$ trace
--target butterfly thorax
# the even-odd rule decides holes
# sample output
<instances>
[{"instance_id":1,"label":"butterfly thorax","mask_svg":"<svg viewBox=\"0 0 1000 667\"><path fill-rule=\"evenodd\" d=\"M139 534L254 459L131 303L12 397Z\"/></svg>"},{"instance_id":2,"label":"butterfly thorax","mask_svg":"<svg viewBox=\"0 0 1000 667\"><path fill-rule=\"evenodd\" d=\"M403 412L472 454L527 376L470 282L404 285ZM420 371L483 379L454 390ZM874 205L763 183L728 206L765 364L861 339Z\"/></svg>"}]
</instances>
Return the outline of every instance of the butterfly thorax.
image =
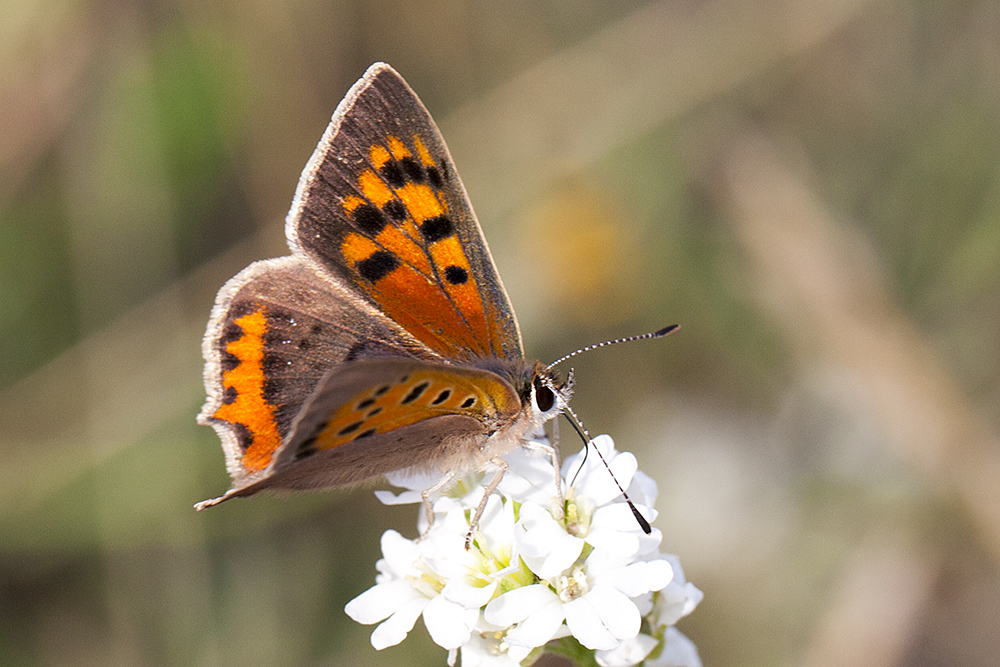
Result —
<instances>
[{"instance_id":1,"label":"butterfly thorax","mask_svg":"<svg viewBox=\"0 0 1000 667\"><path fill-rule=\"evenodd\" d=\"M568 401L572 392L571 383L562 380L552 371L538 360L514 359L504 359L490 357L473 360L469 365L498 375L510 384L521 401L522 409L536 408L541 413L553 412L546 420L559 412L554 409L556 403L562 402L560 408ZM551 400L546 393L546 388L552 395ZM536 406L535 399L539 393L538 400Z\"/></svg>"},{"instance_id":2,"label":"butterfly thorax","mask_svg":"<svg viewBox=\"0 0 1000 667\"><path fill-rule=\"evenodd\" d=\"M470 469L480 467L491 459L507 454L525 441L540 433L543 425L564 410L572 393L572 380L564 381L547 367L537 360L490 358L475 359L469 365L496 375L510 385L519 399L517 409L502 415L478 448L465 450L466 460L457 467Z\"/></svg>"}]
</instances>

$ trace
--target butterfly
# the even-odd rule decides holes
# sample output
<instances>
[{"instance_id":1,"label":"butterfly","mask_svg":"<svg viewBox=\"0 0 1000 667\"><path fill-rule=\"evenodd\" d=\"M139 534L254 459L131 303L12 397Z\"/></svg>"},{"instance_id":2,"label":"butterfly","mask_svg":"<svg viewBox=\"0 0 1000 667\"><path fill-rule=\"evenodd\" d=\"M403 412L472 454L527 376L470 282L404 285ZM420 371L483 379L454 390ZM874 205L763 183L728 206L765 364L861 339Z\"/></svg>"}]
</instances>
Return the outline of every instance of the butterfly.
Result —
<instances>
[{"instance_id":1,"label":"butterfly","mask_svg":"<svg viewBox=\"0 0 1000 667\"><path fill-rule=\"evenodd\" d=\"M347 93L302 174L285 226L291 255L253 263L221 287L203 340L207 400L198 422L214 427L221 439L233 485L223 496L198 503L197 510L267 489L311 489L355 485L398 470L439 470L442 479L423 495L429 519L434 520L427 497L459 475L494 465L498 470L480 504L479 514L507 468L503 458L566 408L572 392L572 375L562 380L547 365L525 359L518 324L471 205L440 132L419 98L393 68L376 62ZM550 446L536 444L552 456L557 494L561 494L557 451Z\"/></svg>"}]
</instances>

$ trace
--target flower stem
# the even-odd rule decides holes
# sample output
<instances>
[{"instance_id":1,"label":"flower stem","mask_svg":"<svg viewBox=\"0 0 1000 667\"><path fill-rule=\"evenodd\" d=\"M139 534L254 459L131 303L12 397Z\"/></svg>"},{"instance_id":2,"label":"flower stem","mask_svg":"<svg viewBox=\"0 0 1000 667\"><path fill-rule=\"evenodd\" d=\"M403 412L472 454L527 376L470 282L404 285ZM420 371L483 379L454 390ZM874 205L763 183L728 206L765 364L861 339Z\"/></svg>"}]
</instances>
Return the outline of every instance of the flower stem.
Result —
<instances>
[{"instance_id":1,"label":"flower stem","mask_svg":"<svg viewBox=\"0 0 1000 667\"><path fill-rule=\"evenodd\" d=\"M545 651L555 654L563 656L572 661L578 667L599 667L595 657L595 652L584 647L578 640L573 637L566 637L550 642L545 646Z\"/></svg>"}]
</instances>

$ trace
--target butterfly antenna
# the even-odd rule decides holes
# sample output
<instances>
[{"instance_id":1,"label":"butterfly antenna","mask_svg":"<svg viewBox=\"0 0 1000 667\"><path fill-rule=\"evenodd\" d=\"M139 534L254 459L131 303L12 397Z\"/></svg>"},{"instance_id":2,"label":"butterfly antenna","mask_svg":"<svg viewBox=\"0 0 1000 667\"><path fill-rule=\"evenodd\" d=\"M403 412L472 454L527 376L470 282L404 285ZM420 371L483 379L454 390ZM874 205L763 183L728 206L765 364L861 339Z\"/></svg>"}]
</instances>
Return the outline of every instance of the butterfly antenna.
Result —
<instances>
[{"instance_id":1,"label":"butterfly antenna","mask_svg":"<svg viewBox=\"0 0 1000 667\"><path fill-rule=\"evenodd\" d=\"M674 332L680 328L680 325L674 324L654 332L610 340L581 348L565 356L550 364L549 369L565 361L582 353L603 347L623 343L641 340L662 338Z\"/></svg>"},{"instance_id":2,"label":"butterfly antenna","mask_svg":"<svg viewBox=\"0 0 1000 667\"><path fill-rule=\"evenodd\" d=\"M569 422L584 441L585 445L584 457L570 482L570 487L575 484L576 478L582 469L592 441L587 431L571 408L566 405L564 413ZM598 455L625 499L631 511L642 529L647 535L651 533L651 526L638 510L611 470L606 460L595 445L593 449ZM645 337L654 337L648 335Z\"/></svg>"}]
</instances>

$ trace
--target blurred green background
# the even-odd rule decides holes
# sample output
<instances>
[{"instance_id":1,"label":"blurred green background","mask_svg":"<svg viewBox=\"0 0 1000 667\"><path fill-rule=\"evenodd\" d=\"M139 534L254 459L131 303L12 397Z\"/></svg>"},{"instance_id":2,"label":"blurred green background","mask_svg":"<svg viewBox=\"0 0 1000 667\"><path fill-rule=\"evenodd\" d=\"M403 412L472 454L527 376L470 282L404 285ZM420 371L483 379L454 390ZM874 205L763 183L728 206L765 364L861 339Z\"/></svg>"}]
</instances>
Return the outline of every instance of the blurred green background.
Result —
<instances>
[{"instance_id":1,"label":"blurred green background","mask_svg":"<svg viewBox=\"0 0 1000 667\"><path fill-rule=\"evenodd\" d=\"M696 642L706 665L996 665L1000 649L1000 47L1000 6L995 1L817 0L513 1L58 2L8 0L0 9L0 480L0 665L444 665L445 656L419 626L403 645L377 654L367 643L370 630L346 619L343 604L372 584L380 533L391 527L413 537L415 509L381 507L368 490L237 501L200 514L190 507L229 486L217 437L193 420L202 402L200 341L214 295L223 282L254 259L286 254L282 224L301 171L343 94L372 61L387 60L406 77L439 122L479 216L520 319L528 353L547 361L588 343L681 322L684 330L669 339L603 350L574 360L578 381L574 406L592 432L612 434L658 482L663 549L678 554L706 601L679 627Z\"/></svg>"}]
</instances>

